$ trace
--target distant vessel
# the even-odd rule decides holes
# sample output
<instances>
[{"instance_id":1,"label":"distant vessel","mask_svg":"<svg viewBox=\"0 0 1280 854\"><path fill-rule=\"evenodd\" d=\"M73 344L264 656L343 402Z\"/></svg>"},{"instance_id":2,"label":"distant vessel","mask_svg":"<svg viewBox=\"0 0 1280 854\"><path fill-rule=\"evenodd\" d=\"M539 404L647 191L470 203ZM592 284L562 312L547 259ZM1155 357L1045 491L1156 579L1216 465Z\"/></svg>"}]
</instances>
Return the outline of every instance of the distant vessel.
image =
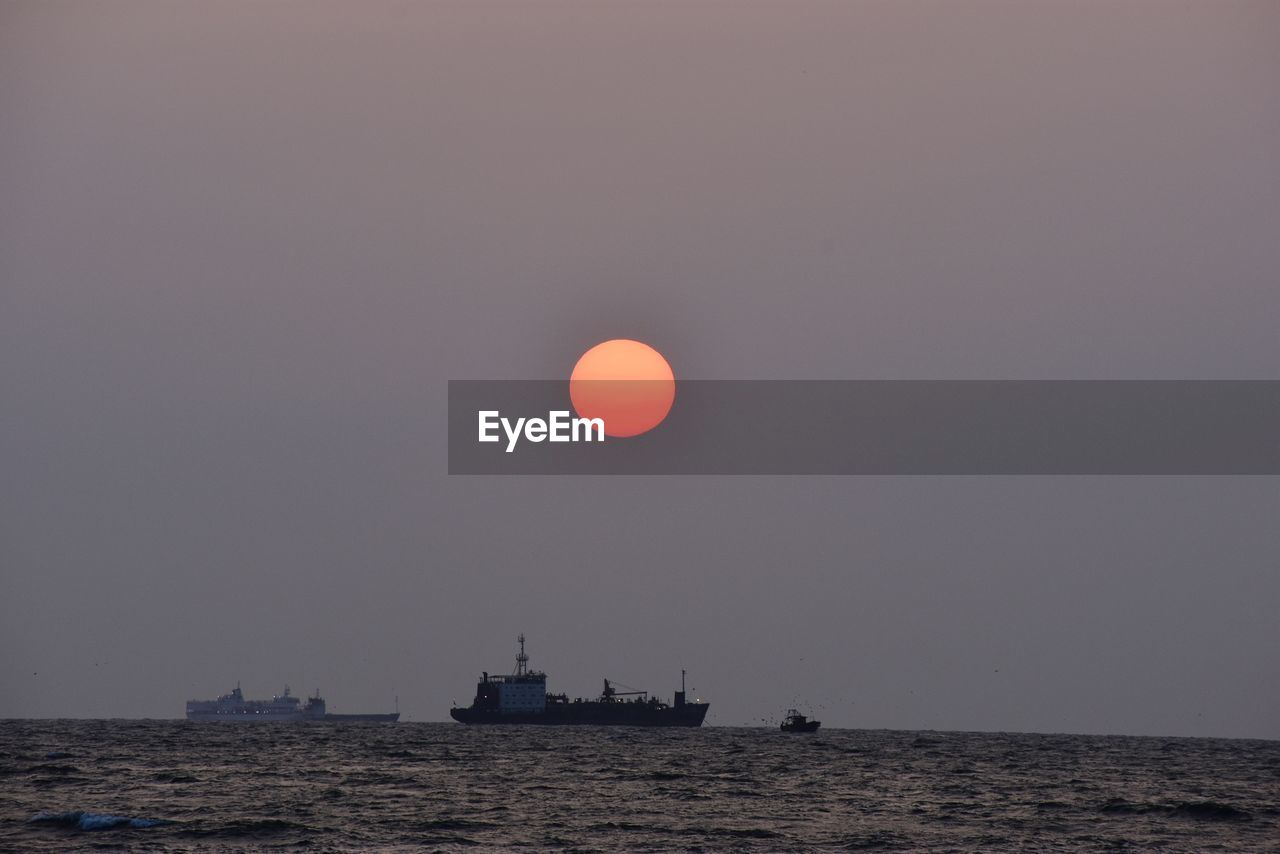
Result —
<instances>
[{"instance_id":1,"label":"distant vessel","mask_svg":"<svg viewBox=\"0 0 1280 854\"><path fill-rule=\"evenodd\" d=\"M318 693L307 698L304 705L298 697L292 695L290 688L286 685L282 694L274 696L271 700L246 700L238 684L232 691L213 700L189 700L186 705L186 720L201 721L265 722L321 721L398 722L399 712L380 714L339 714L327 713L325 702Z\"/></svg>"},{"instance_id":2,"label":"distant vessel","mask_svg":"<svg viewBox=\"0 0 1280 854\"><path fill-rule=\"evenodd\" d=\"M525 638L521 633L515 672L510 675L492 675L483 672L471 707L451 709L451 716L457 721L468 724L513 724L666 727L697 727L702 724L709 707L708 703L687 701L682 670L682 686L670 704L649 696L645 691L617 691L609 680L605 678L602 696L592 700L575 699L571 701L566 694L551 694L546 691L546 673L529 669L524 646Z\"/></svg>"},{"instance_id":3,"label":"distant vessel","mask_svg":"<svg viewBox=\"0 0 1280 854\"><path fill-rule=\"evenodd\" d=\"M805 733L814 732L819 729L821 722L816 720L808 720L806 716L800 713L795 709L790 709L780 727L781 731L786 732Z\"/></svg>"}]
</instances>

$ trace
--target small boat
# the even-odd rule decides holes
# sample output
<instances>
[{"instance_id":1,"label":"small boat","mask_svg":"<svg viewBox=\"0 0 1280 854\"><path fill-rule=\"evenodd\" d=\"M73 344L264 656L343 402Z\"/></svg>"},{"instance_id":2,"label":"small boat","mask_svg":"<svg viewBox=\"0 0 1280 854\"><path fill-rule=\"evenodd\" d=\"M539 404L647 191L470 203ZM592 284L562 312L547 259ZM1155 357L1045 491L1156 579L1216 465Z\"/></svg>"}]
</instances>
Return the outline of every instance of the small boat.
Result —
<instances>
[{"instance_id":1,"label":"small boat","mask_svg":"<svg viewBox=\"0 0 1280 854\"><path fill-rule=\"evenodd\" d=\"M795 709L790 709L780 727L782 732L805 733L816 732L819 728L822 722L815 720L809 720L805 715L801 714Z\"/></svg>"}]
</instances>

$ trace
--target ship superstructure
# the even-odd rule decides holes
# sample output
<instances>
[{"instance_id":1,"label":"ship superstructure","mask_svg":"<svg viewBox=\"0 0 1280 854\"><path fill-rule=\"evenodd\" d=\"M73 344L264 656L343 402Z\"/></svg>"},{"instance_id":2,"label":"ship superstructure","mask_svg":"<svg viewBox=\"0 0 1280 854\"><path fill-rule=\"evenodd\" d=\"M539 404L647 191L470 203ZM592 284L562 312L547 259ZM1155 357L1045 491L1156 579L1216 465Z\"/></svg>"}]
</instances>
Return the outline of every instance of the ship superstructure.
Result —
<instances>
[{"instance_id":1,"label":"ship superstructure","mask_svg":"<svg viewBox=\"0 0 1280 854\"><path fill-rule=\"evenodd\" d=\"M697 727L702 724L709 707L708 703L687 701L683 673L681 687L670 704L650 696L647 691L619 690L606 678L601 696L592 700L571 699L565 694L548 693L546 689L546 673L528 668L529 658L525 651L525 639L522 633L518 639L520 645L515 671L509 675L492 675L485 671L478 683L475 697L470 707L451 709L451 715L455 720L469 724L611 725L656 727L667 726Z\"/></svg>"},{"instance_id":2,"label":"ship superstructure","mask_svg":"<svg viewBox=\"0 0 1280 854\"><path fill-rule=\"evenodd\" d=\"M382 722L396 722L400 716L398 712L383 714L332 714L327 712L325 702L317 691L315 695L306 698L305 703L291 692L287 684L282 693L274 696L269 700L246 700L238 683L232 691L213 700L189 700L186 704L186 719L195 721L267 722L272 721L332 721L336 720Z\"/></svg>"}]
</instances>

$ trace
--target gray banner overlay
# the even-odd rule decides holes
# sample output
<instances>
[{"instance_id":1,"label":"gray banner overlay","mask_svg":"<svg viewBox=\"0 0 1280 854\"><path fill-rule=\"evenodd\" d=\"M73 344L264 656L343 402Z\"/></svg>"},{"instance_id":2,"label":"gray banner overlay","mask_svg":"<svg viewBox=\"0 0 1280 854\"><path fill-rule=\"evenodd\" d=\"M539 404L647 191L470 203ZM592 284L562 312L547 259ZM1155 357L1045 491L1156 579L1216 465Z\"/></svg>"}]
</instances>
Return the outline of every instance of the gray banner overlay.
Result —
<instances>
[{"instance_id":1,"label":"gray banner overlay","mask_svg":"<svg viewBox=\"0 0 1280 854\"><path fill-rule=\"evenodd\" d=\"M465 381L449 381L449 474L546 474L1015 475L1201 475L1280 474L1280 381L679 381L673 409L661 425L641 436L592 442L530 442L522 436L511 451L501 426L497 443L479 443L479 411L498 411L504 419L546 418L554 410L573 412L567 381Z\"/></svg>"}]
</instances>

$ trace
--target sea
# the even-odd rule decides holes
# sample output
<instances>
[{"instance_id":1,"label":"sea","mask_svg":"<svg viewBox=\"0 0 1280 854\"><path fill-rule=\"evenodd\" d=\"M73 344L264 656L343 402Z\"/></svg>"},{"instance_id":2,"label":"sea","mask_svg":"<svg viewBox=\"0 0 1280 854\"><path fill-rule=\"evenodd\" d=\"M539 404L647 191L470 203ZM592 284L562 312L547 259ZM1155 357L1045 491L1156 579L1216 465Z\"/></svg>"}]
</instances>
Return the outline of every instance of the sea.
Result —
<instances>
[{"instance_id":1,"label":"sea","mask_svg":"<svg viewBox=\"0 0 1280 854\"><path fill-rule=\"evenodd\" d=\"M980 851L1280 851L1280 742L1221 739L823 729L813 734L785 734L774 729L714 727L695 729L480 727L438 723L201 724L182 721L80 720L38 721L0 720L0 849L7 851L174 851L298 849L322 851L541 850L827 851L831 850Z\"/></svg>"}]
</instances>

